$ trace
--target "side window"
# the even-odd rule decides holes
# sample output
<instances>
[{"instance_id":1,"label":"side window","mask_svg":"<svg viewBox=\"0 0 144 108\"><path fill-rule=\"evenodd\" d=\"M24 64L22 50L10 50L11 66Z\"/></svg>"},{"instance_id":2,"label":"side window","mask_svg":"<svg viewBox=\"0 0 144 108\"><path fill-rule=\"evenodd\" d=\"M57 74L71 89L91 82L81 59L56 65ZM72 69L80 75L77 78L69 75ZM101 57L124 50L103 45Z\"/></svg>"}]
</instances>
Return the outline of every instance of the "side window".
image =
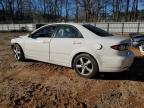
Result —
<instances>
[{"instance_id":1,"label":"side window","mask_svg":"<svg viewBox=\"0 0 144 108\"><path fill-rule=\"evenodd\" d=\"M63 25L61 26L60 26L55 35L55 38L82 38L82 36L80 32L75 28L71 26L69 26L65 25L67 26Z\"/></svg>"},{"instance_id":2,"label":"side window","mask_svg":"<svg viewBox=\"0 0 144 108\"><path fill-rule=\"evenodd\" d=\"M32 35L31 37L34 38L45 37L43 38L52 37L53 34L56 28L56 26L48 26L43 28L42 28L33 34Z\"/></svg>"}]
</instances>

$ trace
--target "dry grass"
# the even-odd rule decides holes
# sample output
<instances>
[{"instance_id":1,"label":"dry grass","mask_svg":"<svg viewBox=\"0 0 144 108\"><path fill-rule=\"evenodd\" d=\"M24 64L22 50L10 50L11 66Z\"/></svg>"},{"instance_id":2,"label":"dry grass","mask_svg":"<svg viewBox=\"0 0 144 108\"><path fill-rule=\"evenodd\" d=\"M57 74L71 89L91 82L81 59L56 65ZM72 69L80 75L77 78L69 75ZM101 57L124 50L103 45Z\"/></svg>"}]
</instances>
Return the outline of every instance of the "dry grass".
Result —
<instances>
[{"instance_id":1,"label":"dry grass","mask_svg":"<svg viewBox=\"0 0 144 108\"><path fill-rule=\"evenodd\" d=\"M0 108L5 108L9 107L16 108L97 108L144 108L144 103L143 101L144 97L144 75L143 71L144 69L143 65L144 63L143 59L137 60L130 69L129 72L119 73L103 73L97 77L92 79L85 79L79 76L71 69L46 63L28 60L24 62L18 62L14 59L13 54L10 49L10 39L23 34L21 33L0 33L0 92ZM144 57L140 53L138 49L130 48L134 52L137 57Z\"/></svg>"},{"instance_id":2,"label":"dry grass","mask_svg":"<svg viewBox=\"0 0 144 108\"><path fill-rule=\"evenodd\" d=\"M144 58L144 54L142 54L138 48L131 47L130 49L134 54L137 58Z\"/></svg>"}]
</instances>

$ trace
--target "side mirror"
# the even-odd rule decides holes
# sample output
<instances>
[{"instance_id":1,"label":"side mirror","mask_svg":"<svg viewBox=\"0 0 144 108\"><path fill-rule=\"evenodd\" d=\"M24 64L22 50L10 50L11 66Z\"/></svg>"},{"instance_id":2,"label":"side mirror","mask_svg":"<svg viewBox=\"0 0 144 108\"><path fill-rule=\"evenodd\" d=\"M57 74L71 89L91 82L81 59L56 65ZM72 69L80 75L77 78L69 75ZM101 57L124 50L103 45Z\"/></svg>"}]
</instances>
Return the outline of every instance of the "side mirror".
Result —
<instances>
[{"instance_id":1,"label":"side mirror","mask_svg":"<svg viewBox=\"0 0 144 108\"><path fill-rule=\"evenodd\" d=\"M36 37L32 37L32 34L30 32L28 35L29 38L36 39Z\"/></svg>"}]
</instances>

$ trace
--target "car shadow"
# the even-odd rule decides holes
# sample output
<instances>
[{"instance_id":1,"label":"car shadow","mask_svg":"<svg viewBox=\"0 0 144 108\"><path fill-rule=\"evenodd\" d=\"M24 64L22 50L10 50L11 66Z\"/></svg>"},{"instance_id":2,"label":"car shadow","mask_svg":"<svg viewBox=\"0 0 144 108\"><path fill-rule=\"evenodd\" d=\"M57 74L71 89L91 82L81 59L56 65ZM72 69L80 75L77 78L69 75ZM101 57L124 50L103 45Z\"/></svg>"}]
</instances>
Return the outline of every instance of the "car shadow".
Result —
<instances>
[{"instance_id":1,"label":"car shadow","mask_svg":"<svg viewBox=\"0 0 144 108\"><path fill-rule=\"evenodd\" d=\"M135 58L135 59L132 65L128 71L120 72L100 72L98 76L97 74L97 76L92 78L92 79L101 80L126 80L139 81L143 82L144 80L144 58ZM44 63L39 61L29 59L28 58L25 62L40 63Z\"/></svg>"},{"instance_id":2,"label":"car shadow","mask_svg":"<svg viewBox=\"0 0 144 108\"><path fill-rule=\"evenodd\" d=\"M139 81L143 82L144 80L144 58L135 58L134 62L128 71L121 72L115 73L109 73L111 72L106 73L102 72L96 77L93 79L108 80L128 80Z\"/></svg>"},{"instance_id":3,"label":"car shadow","mask_svg":"<svg viewBox=\"0 0 144 108\"><path fill-rule=\"evenodd\" d=\"M30 59L27 59L23 62L29 62L36 63L40 63L41 61L34 60Z\"/></svg>"}]
</instances>

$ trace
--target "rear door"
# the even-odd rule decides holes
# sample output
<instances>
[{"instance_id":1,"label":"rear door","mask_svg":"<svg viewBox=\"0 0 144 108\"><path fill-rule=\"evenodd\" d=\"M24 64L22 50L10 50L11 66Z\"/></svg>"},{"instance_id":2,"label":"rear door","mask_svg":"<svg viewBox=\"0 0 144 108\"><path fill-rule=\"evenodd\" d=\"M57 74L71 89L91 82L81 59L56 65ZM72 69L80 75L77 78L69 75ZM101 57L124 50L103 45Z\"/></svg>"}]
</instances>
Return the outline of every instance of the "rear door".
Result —
<instances>
[{"instance_id":1,"label":"rear door","mask_svg":"<svg viewBox=\"0 0 144 108\"><path fill-rule=\"evenodd\" d=\"M70 25L60 25L58 28L58 29L54 37L55 38L52 38L50 45L50 59L51 61L55 61L57 63L65 64L69 62L70 58L69 58L73 50L74 50L79 47L81 47L79 46L83 43L80 41L84 39L83 38L81 34L78 30L78 29Z\"/></svg>"}]
</instances>

